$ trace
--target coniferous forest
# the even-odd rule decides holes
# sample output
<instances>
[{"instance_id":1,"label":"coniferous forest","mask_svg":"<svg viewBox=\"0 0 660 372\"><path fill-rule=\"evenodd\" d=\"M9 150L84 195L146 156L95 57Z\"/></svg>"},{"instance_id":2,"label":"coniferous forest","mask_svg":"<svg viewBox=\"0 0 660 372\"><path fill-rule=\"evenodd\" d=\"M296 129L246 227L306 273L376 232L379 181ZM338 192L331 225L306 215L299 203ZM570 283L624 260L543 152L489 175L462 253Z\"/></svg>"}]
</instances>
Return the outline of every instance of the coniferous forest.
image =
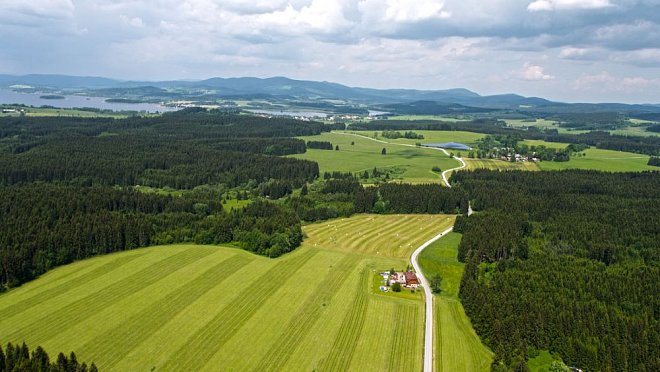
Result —
<instances>
[{"instance_id":1,"label":"coniferous forest","mask_svg":"<svg viewBox=\"0 0 660 372\"><path fill-rule=\"evenodd\" d=\"M55 360L51 360L49 355L42 347L38 346L31 352L25 343L19 346L8 343L5 349L0 345L0 371L5 372L21 372L28 371L51 372L94 372L99 371L94 363L88 366L85 362L79 362L74 352L71 352L68 357L60 352Z\"/></svg>"},{"instance_id":2,"label":"coniferous forest","mask_svg":"<svg viewBox=\"0 0 660 372\"><path fill-rule=\"evenodd\" d=\"M459 259L467 263L460 289L460 296L466 311L481 338L496 354L493 366L496 371L506 367L525 371L527 358L536 350L546 349L560 355L566 363L590 371L660 371L660 324L657 317L660 304L660 213L660 177L657 172L616 174L589 171L525 172L476 171L455 173L451 181L468 192L476 213L468 218L460 216L454 229L464 234L459 249Z\"/></svg>"},{"instance_id":3,"label":"coniferous forest","mask_svg":"<svg viewBox=\"0 0 660 372\"><path fill-rule=\"evenodd\" d=\"M152 245L192 242L202 244L231 243L258 254L277 257L298 247L302 240L301 220L314 221L364 212L377 213L460 213L467 211L467 196L463 191L434 185L387 185L364 189L353 175L336 172L324 175L324 181L312 186L312 181L319 179L318 163L278 156L306 152L307 143L291 136L315 135L333 129L334 125L279 118L271 119L205 109L187 109L155 117L131 117L124 119L44 117L0 117L0 290L20 285L55 267L91 256ZM226 210L223 205L229 198L250 201L244 208ZM306 188L309 183L311 191L292 197L293 189ZM165 191L143 192L145 188Z\"/></svg>"}]
</instances>

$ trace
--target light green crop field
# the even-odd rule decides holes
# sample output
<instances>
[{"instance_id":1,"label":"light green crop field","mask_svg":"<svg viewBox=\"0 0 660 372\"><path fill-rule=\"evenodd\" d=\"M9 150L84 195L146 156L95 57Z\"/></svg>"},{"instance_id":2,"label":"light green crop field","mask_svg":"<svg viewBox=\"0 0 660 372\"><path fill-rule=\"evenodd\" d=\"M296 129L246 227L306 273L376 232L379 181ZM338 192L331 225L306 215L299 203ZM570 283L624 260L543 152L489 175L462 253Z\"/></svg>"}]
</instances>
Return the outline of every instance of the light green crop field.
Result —
<instances>
[{"instance_id":1,"label":"light green crop field","mask_svg":"<svg viewBox=\"0 0 660 372\"><path fill-rule=\"evenodd\" d=\"M437 131L413 130L413 132L424 135L424 139L405 139L407 138L392 139L382 138L382 131L353 131L356 133L374 138L374 133L378 134L378 139L387 142L413 145L419 142L423 144L436 143L457 142L469 145L472 147L476 144L476 141L486 136L485 134L461 131ZM403 133L404 131L398 131Z\"/></svg>"},{"instance_id":2,"label":"light green crop field","mask_svg":"<svg viewBox=\"0 0 660 372\"><path fill-rule=\"evenodd\" d=\"M401 176L404 181L414 183L441 182L441 177L437 174L432 172L432 167L437 166L444 170L450 168L460 166L459 162L436 150L382 143L354 135L331 132L316 136L300 137L304 140L325 141L331 142L333 146L338 145L340 151L330 150L307 149L307 153L292 155L292 157L316 161L319 165L322 173L326 171L359 172L367 170L371 171L375 166L379 169L396 168L404 169ZM381 154L382 148L386 148L386 155Z\"/></svg>"},{"instance_id":3,"label":"light green crop field","mask_svg":"<svg viewBox=\"0 0 660 372\"><path fill-rule=\"evenodd\" d=\"M325 247L329 249L372 256L396 258L407 260L415 249L431 237L453 225L455 219L455 215L381 215L364 214L346 218L342 218L306 226L305 231L308 236L304 244L315 247ZM396 225L400 228L389 230L386 226Z\"/></svg>"},{"instance_id":4,"label":"light green crop field","mask_svg":"<svg viewBox=\"0 0 660 372\"><path fill-rule=\"evenodd\" d=\"M514 163L497 159L472 159L464 157L463 158L466 162L468 170L473 169L481 169L504 170L517 170L538 171L539 169L537 163L531 162L516 162Z\"/></svg>"},{"instance_id":5,"label":"light green crop field","mask_svg":"<svg viewBox=\"0 0 660 372\"><path fill-rule=\"evenodd\" d=\"M457 251L461 238L461 234L455 233L450 233L432 244L421 253L419 259L420 265L428 279L438 272L443 278L442 290L435 298L435 367L437 371L489 371L492 362L493 354L481 341L473 329L469 319L466 315L458 297L458 292L464 265L457 260Z\"/></svg>"},{"instance_id":6,"label":"light green crop field","mask_svg":"<svg viewBox=\"0 0 660 372\"><path fill-rule=\"evenodd\" d=\"M402 216L361 216L303 227L308 238L300 248L278 259L260 257L238 249L215 246L177 245L146 248L87 259L51 271L40 278L0 296L0 343L25 341L31 346L41 345L51 353L74 351L80 360L94 361L101 370L119 371L272 370L304 371L315 370L420 370L422 365L423 331L423 300L388 297L372 293L371 280L374 272L392 267L405 267L409 258L401 259L414 247L401 247L390 239L415 232L416 243L426 240L444 228L453 216L435 216L437 220ZM361 243L355 244L355 236L367 230L370 237L359 237ZM428 227L429 222L437 222L437 229Z\"/></svg>"}]
</instances>

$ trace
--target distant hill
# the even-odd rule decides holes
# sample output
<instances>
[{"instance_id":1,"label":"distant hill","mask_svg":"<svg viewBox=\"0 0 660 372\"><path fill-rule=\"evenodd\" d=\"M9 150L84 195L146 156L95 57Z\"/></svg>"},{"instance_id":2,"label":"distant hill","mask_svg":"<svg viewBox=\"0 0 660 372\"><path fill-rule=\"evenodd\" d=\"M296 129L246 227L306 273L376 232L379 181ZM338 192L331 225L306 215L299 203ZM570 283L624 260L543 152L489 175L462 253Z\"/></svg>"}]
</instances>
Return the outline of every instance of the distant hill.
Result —
<instances>
[{"instance_id":1,"label":"distant hill","mask_svg":"<svg viewBox=\"0 0 660 372\"><path fill-rule=\"evenodd\" d=\"M550 101L542 98L507 94L484 96L463 88L442 90L380 89L351 87L336 83L290 79L285 77L257 78L253 77L223 78L216 77L197 81L123 81L99 77L84 77L78 76L33 74L21 76L0 75L0 88L7 88L13 85L27 85L37 88L72 90L85 90L92 94L114 98L142 98L169 100L184 99L211 100L217 98L253 97L303 101L342 100L352 103L387 108L394 104L401 104L403 112L413 113L416 106L428 112L466 113L471 112L480 112L485 108L493 110L512 110L551 113L574 112L599 112L656 113L660 112L660 105L633 105L614 103L588 104L570 104Z\"/></svg>"}]
</instances>

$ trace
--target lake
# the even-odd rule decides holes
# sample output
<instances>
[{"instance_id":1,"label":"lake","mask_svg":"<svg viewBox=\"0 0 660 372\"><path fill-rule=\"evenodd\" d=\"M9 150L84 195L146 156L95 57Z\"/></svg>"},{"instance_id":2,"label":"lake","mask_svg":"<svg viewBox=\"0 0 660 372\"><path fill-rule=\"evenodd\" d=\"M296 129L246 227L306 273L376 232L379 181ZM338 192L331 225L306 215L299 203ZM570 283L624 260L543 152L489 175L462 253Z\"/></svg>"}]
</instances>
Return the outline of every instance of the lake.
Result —
<instances>
[{"instance_id":1,"label":"lake","mask_svg":"<svg viewBox=\"0 0 660 372\"><path fill-rule=\"evenodd\" d=\"M7 89L0 89L0 104L21 104L29 106L39 107L45 105L60 108L81 108L85 107L118 111L143 111L153 113L175 111L179 109L175 107L167 107L160 104L152 103L126 103L106 102L104 97L94 97L71 95L64 95L64 99L45 99L40 97L46 93L41 92L31 93L22 93Z\"/></svg>"}]
</instances>

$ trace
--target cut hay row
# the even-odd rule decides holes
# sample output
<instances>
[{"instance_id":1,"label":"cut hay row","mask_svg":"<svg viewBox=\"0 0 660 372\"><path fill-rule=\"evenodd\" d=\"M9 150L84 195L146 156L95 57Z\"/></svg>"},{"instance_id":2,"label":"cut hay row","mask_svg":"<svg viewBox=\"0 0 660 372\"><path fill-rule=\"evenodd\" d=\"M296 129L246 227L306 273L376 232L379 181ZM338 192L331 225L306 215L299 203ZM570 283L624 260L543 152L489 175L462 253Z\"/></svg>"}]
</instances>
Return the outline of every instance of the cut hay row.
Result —
<instances>
[{"instance_id":1,"label":"cut hay row","mask_svg":"<svg viewBox=\"0 0 660 372\"><path fill-rule=\"evenodd\" d=\"M255 369L261 371L267 370L270 371L280 371L295 351L301 341L313 327L314 323L319 320L320 315L324 312L326 305L336 293L349 276L345 273L351 272L355 268L357 261L354 256L346 255L340 262L333 266L328 275L320 282L314 291L314 295L308 298L299 310L293 317L286 327L286 332L280 335Z\"/></svg>"},{"instance_id":2,"label":"cut hay row","mask_svg":"<svg viewBox=\"0 0 660 372\"><path fill-rule=\"evenodd\" d=\"M105 368L110 369L128 355L133 348L148 338L172 318L211 289L223 283L229 276L243 267L254 261L254 257L241 254L237 254L225 260L221 261L196 278L159 300L153 303L142 311L111 330L94 338L81 348L93 360L103 359Z\"/></svg>"},{"instance_id":3,"label":"cut hay row","mask_svg":"<svg viewBox=\"0 0 660 372\"><path fill-rule=\"evenodd\" d=\"M74 325L87 317L91 317L97 312L124 297L128 296L143 287L156 282L181 267L203 258L212 252L204 250L184 250L168 257L153 265L147 267L138 272L123 279L102 291L94 293L78 301L72 303L28 324L7 335L8 340L24 340L30 344L40 344ZM73 318L71 314L78 314Z\"/></svg>"},{"instance_id":4,"label":"cut hay row","mask_svg":"<svg viewBox=\"0 0 660 372\"><path fill-rule=\"evenodd\" d=\"M418 221L414 218L406 218L401 220L403 221L392 226L388 226L380 225L378 231L374 232L370 234L366 234L362 237L351 242L348 246L355 251L365 254L372 254L375 248L380 256L395 257L405 256L399 248L398 241L398 235L410 231L413 225L417 225ZM369 241L372 244L364 244Z\"/></svg>"},{"instance_id":5,"label":"cut hay row","mask_svg":"<svg viewBox=\"0 0 660 372\"><path fill-rule=\"evenodd\" d=\"M389 370L394 371L402 371L419 369L419 363L413 363L416 359L411 359L407 354L413 353L420 356L419 361L421 361L421 349L414 346L420 344L419 336L420 334L418 326L421 324L420 319L419 307L412 304L407 304L398 306L392 320L395 326L394 331L394 335L391 346Z\"/></svg>"},{"instance_id":6,"label":"cut hay row","mask_svg":"<svg viewBox=\"0 0 660 372\"><path fill-rule=\"evenodd\" d=\"M407 259L416 247L430 237L450 226L455 217L451 215L363 215L352 218L337 220L324 225L319 224L306 226L305 231L308 236L307 243L311 246L351 253L357 253L374 256Z\"/></svg>"},{"instance_id":7,"label":"cut hay row","mask_svg":"<svg viewBox=\"0 0 660 372\"><path fill-rule=\"evenodd\" d=\"M177 358L170 359L162 368L166 370L200 370L227 341L260 309L262 305L275 291L291 273L296 271L314 256L318 251L307 250L277 264L255 281L260 285L250 287L248 291L242 293L230 304L218 312L216 316L202 329L195 334L176 352Z\"/></svg>"},{"instance_id":8,"label":"cut hay row","mask_svg":"<svg viewBox=\"0 0 660 372\"><path fill-rule=\"evenodd\" d=\"M539 167L536 163L532 162L513 162L505 161L497 159L477 159L463 158L466 162L468 169L480 169L503 170L517 170L538 171Z\"/></svg>"},{"instance_id":9,"label":"cut hay row","mask_svg":"<svg viewBox=\"0 0 660 372\"><path fill-rule=\"evenodd\" d=\"M109 273L141 256L142 255L132 255L128 256L122 256L117 258L74 278L76 280L64 280L77 273L72 271L58 278L58 284L46 290L40 291L34 295L12 305L0 310L2 317L6 319L18 314L30 308L38 305L69 291L74 290L92 280Z\"/></svg>"},{"instance_id":10,"label":"cut hay row","mask_svg":"<svg viewBox=\"0 0 660 372\"><path fill-rule=\"evenodd\" d=\"M336 337L332 347L319 368L323 371L347 371L355 353L355 346L361 334L369 304L368 297L364 290L368 285L369 276L370 274L368 270L363 270L358 281L358 290L353 305L344 318L339 333Z\"/></svg>"}]
</instances>

